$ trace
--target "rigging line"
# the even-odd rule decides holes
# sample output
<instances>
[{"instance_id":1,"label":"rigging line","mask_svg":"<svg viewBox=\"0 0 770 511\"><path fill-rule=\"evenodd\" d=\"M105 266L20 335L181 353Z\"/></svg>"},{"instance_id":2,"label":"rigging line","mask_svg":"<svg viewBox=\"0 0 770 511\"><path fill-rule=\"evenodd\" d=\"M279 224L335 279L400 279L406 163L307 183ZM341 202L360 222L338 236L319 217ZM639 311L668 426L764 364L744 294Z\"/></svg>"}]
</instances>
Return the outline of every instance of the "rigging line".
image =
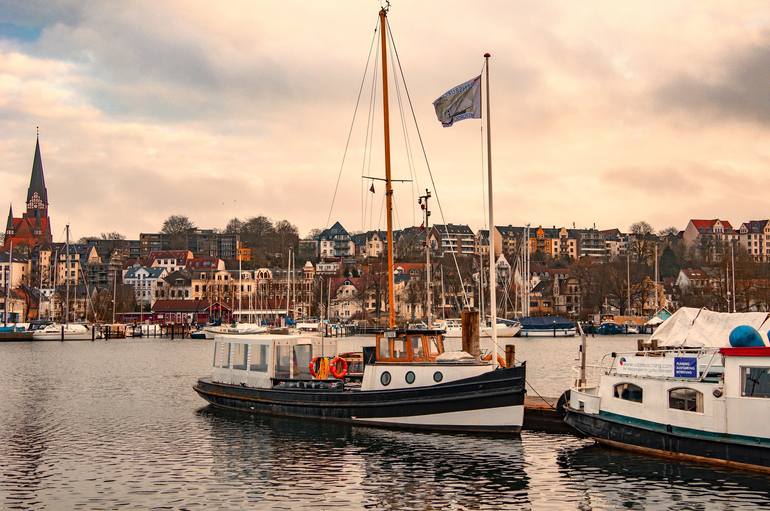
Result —
<instances>
[{"instance_id":1,"label":"rigging line","mask_svg":"<svg viewBox=\"0 0 770 511\"><path fill-rule=\"evenodd\" d=\"M377 53L375 62L372 86L372 98L370 116L372 120L368 137L369 144L368 153L368 161L365 162L366 168L366 175L371 175L371 166L374 143L374 134L375 124L374 119L376 114L377 94L377 79L379 75L378 72L379 71L377 63L379 62L379 45L377 48Z\"/></svg>"},{"instance_id":2,"label":"rigging line","mask_svg":"<svg viewBox=\"0 0 770 511\"><path fill-rule=\"evenodd\" d=\"M449 237L448 229L438 191L435 182L419 127L408 87L406 83L398 52L392 34L389 21L386 26L390 35L390 39L396 56L396 61L404 84L404 88L415 125L416 130L430 179L436 201L442 221L444 225L446 235ZM455 251L450 251L460 282L460 286L463 294L463 298L466 308L470 306L468 297L460 270Z\"/></svg>"},{"instance_id":3,"label":"rigging line","mask_svg":"<svg viewBox=\"0 0 770 511\"><path fill-rule=\"evenodd\" d=\"M377 25L375 25L375 29L372 38L368 55L357 98L352 120L350 126L336 183L326 222L326 228L328 229L331 216L339 187L341 177L348 150L353 129L364 84L370 60L372 49L373 48L377 33Z\"/></svg>"},{"instance_id":4,"label":"rigging line","mask_svg":"<svg viewBox=\"0 0 770 511\"><path fill-rule=\"evenodd\" d=\"M398 75L394 72L393 80L395 87L398 106L400 115L400 119L409 169L412 180L411 190L412 198L412 206L411 208L413 220L412 224L416 226L416 209L414 205L416 204L415 185L419 188L419 184L416 173L410 140L406 123L406 117L404 113L401 91L399 84ZM393 45L390 44L391 61L395 61L393 54Z\"/></svg>"},{"instance_id":5,"label":"rigging line","mask_svg":"<svg viewBox=\"0 0 770 511\"><path fill-rule=\"evenodd\" d=\"M376 90L378 72L379 52L379 45L375 50L375 59L373 68L372 83L370 91L370 96L368 104L366 133L365 137L361 167L362 181L362 186L365 189L366 184L363 178L366 172L367 160L367 154L371 158L372 145L373 145L374 114L376 106ZM373 198L369 203L369 208L373 208ZM364 206L363 216L365 220L366 212Z\"/></svg>"}]
</instances>

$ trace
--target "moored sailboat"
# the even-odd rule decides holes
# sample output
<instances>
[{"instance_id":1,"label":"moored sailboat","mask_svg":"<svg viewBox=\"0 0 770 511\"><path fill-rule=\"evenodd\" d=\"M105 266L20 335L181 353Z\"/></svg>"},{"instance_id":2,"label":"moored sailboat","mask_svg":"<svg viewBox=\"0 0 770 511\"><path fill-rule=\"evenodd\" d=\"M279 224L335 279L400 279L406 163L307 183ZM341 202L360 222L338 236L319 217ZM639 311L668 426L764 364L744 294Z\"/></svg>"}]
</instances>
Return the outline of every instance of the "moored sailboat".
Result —
<instances>
[{"instance_id":1,"label":"moored sailboat","mask_svg":"<svg viewBox=\"0 0 770 511\"><path fill-rule=\"evenodd\" d=\"M214 406L250 412L342 421L364 425L438 430L517 433L522 427L525 390L525 364L509 362L498 368L496 318L493 312L491 327L494 355L489 362L464 351L449 352L445 350L441 331L426 329L416 330L397 328L395 310L393 248L392 189L388 109L387 8L382 8L379 14L381 53L384 131L388 282L388 328L377 335L374 348L365 348L361 380L347 377L347 361L317 337L268 335L252 336L217 336L212 377L199 379L193 390Z\"/></svg>"}]
</instances>

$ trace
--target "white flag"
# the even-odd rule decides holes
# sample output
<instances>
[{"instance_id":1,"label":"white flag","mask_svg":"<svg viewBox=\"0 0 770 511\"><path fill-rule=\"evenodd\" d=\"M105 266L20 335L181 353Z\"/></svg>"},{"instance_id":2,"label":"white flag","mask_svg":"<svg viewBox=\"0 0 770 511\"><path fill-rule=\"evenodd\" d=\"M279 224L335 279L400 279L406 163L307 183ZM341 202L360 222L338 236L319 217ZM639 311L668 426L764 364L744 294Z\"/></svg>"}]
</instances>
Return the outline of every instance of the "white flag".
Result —
<instances>
[{"instance_id":1,"label":"white flag","mask_svg":"<svg viewBox=\"0 0 770 511\"><path fill-rule=\"evenodd\" d=\"M444 127L450 127L456 121L472 118L481 118L481 77L480 75L468 81L449 90L433 102L437 117Z\"/></svg>"}]
</instances>

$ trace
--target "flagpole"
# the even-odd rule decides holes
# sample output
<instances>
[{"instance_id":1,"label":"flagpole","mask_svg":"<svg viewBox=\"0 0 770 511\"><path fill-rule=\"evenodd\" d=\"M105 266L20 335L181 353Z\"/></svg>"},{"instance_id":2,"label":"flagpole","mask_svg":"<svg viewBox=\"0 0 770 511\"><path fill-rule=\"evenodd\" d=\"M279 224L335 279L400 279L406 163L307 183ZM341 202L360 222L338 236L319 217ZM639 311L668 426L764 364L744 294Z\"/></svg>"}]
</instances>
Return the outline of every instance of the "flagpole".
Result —
<instances>
[{"instance_id":1,"label":"flagpole","mask_svg":"<svg viewBox=\"0 0 770 511\"><path fill-rule=\"evenodd\" d=\"M488 185L489 230L489 276L492 352L492 365L497 363L498 348L497 343L497 313L496 290L495 253L495 232L493 210L493 186L492 169L491 146L491 128L490 109L489 60L491 56L489 53L484 53L486 86L485 85L486 98L487 147ZM484 322L484 318L482 318L482 325Z\"/></svg>"}]
</instances>

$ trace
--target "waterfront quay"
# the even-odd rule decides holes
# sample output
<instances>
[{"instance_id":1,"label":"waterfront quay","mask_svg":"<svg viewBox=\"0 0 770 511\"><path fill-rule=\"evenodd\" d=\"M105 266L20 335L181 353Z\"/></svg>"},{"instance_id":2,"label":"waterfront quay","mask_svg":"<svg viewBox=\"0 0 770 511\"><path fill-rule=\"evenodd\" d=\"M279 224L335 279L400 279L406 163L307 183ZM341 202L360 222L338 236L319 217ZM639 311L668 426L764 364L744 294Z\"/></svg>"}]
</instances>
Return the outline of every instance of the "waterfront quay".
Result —
<instances>
[{"instance_id":1,"label":"waterfront quay","mask_svg":"<svg viewBox=\"0 0 770 511\"><path fill-rule=\"evenodd\" d=\"M770 504L770 486L765 475L638 455L603 448L575 435L524 431L519 438L385 430L292 419L233 414L210 409L191 389L197 378L211 370L212 341L135 339L87 342L0 343L0 457L4 463L0 487L0 508L7 509L250 509L670 509L756 509ZM555 395L569 385L579 338L515 340L518 356L527 361L531 386L543 395ZM634 348L634 339L588 337L589 353Z\"/></svg>"}]
</instances>

